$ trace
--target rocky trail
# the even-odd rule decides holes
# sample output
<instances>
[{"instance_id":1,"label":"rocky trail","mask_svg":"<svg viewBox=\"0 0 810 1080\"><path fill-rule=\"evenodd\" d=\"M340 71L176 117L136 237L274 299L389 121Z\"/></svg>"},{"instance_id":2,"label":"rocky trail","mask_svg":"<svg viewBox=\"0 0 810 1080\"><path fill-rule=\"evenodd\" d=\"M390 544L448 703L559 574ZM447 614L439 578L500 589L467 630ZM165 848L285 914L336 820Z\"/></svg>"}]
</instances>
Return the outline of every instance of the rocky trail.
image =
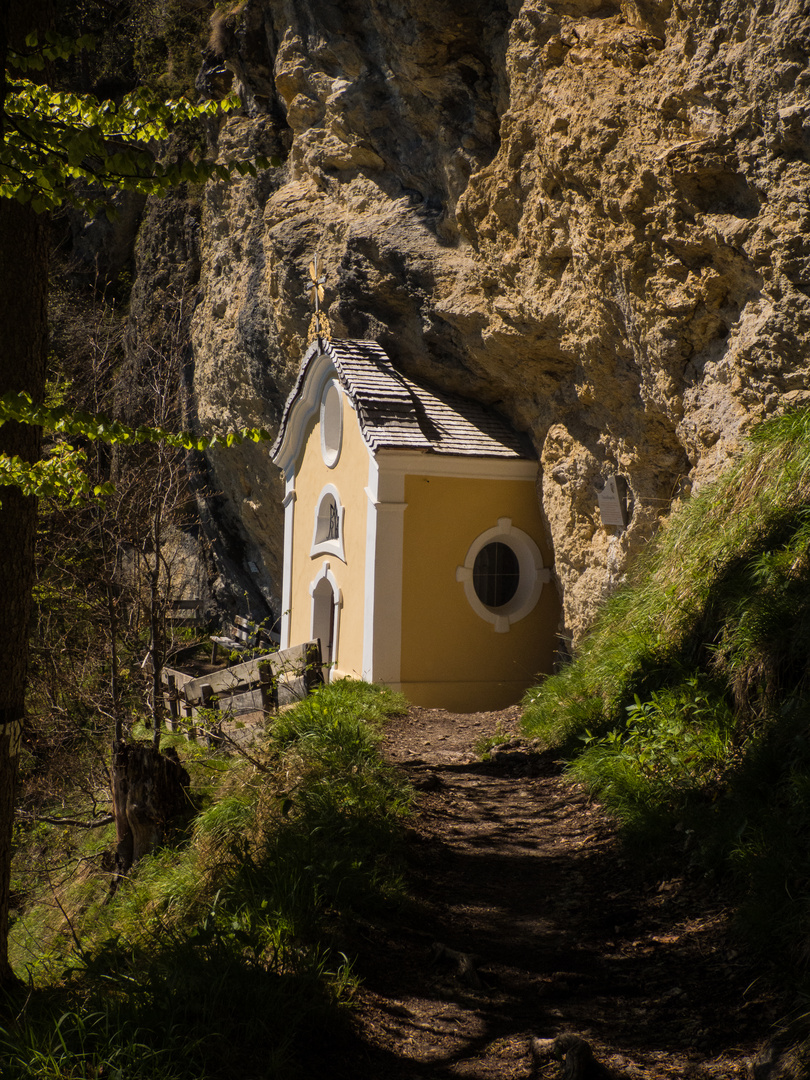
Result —
<instances>
[{"instance_id":1,"label":"rocky trail","mask_svg":"<svg viewBox=\"0 0 810 1080\"><path fill-rule=\"evenodd\" d=\"M588 1041L598 1062L619 1078L689 1077L722 1080L749 1076L759 1048L768 1038L781 1010L734 947L722 898L702 879L645 880L625 862L612 823L586 793L565 780L554 757L516 737L519 710L463 715L415 708L389 725L384 748L387 758L404 770L419 794L408 837L409 887L414 903L389 926L370 921L362 930L356 971L362 980L353 1021L362 1049L350 1052L350 1075L395 1080L461 1077L481 1080L588 1075L574 1069L574 1054L565 1063L532 1054L532 1042L572 1033ZM497 732L508 737L485 763L474 745Z\"/></svg>"}]
</instances>

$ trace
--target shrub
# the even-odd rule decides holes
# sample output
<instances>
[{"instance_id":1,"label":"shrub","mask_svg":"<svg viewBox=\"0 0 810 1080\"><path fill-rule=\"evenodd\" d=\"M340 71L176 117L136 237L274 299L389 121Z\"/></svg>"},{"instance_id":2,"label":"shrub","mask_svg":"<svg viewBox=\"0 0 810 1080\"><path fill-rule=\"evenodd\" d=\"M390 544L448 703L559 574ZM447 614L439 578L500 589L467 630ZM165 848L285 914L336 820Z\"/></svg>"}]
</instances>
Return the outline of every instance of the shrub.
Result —
<instances>
[{"instance_id":1,"label":"shrub","mask_svg":"<svg viewBox=\"0 0 810 1080\"><path fill-rule=\"evenodd\" d=\"M33 967L41 979L22 1007L19 1023L0 1029L0 1054L13 1064L3 1077L148 1076L163 1080L200 1080L263 1075L282 1078L313 1074L304 1066L312 1031L335 1023L336 1004L348 997L354 984L350 961L340 949L341 929L357 914L397 901L401 889L397 857L399 822L408 807L408 790L376 752L384 717L402 708L403 698L363 684L334 683L278 717L263 748L252 749L251 758L222 768L222 759L199 749L185 764L206 776L206 806L172 844L144 859L106 904L103 881L96 880L94 897L73 908L70 890L60 885L62 924L51 907L30 911L13 930L20 937L27 926L41 926L40 949L48 948L48 968ZM63 964L54 971L59 945ZM68 919L70 938L60 935Z\"/></svg>"}]
</instances>

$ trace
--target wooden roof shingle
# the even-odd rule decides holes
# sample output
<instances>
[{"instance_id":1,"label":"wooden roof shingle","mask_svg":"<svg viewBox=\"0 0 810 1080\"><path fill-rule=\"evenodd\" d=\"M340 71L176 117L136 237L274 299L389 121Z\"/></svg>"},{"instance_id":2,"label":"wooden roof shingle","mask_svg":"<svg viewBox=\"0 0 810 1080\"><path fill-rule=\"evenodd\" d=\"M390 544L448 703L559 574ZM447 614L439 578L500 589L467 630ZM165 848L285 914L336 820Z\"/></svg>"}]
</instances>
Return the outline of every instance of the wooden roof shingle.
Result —
<instances>
[{"instance_id":1,"label":"wooden roof shingle","mask_svg":"<svg viewBox=\"0 0 810 1080\"><path fill-rule=\"evenodd\" d=\"M412 450L435 454L534 460L536 456L528 439L511 428L507 421L481 404L427 387L399 373L380 344L372 341L350 340L346 341L323 341L308 350L283 412L279 433L271 453L274 458L281 445L294 406L301 396L308 370L316 357L326 354L336 371L342 387L355 408L363 437L371 450Z\"/></svg>"}]
</instances>

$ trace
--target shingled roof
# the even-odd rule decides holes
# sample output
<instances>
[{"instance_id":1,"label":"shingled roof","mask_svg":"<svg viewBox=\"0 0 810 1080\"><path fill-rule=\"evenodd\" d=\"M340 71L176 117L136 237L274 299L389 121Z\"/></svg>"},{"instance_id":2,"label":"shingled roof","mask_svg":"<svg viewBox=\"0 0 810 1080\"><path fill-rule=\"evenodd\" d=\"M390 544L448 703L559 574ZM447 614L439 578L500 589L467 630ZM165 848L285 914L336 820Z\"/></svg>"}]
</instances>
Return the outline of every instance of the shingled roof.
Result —
<instances>
[{"instance_id":1,"label":"shingled roof","mask_svg":"<svg viewBox=\"0 0 810 1080\"><path fill-rule=\"evenodd\" d=\"M529 439L513 430L505 420L479 403L427 388L398 372L381 346L373 341L321 341L309 349L303 361L294 387L285 405L278 437L271 452L273 458L281 446L292 410L301 396L308 370L318 356L326 354L334 366L341 384L356 411L363 437L373 452L383 449L414 450L436 454L521 459L535 459Z\"/></svg>"}]
</instances>

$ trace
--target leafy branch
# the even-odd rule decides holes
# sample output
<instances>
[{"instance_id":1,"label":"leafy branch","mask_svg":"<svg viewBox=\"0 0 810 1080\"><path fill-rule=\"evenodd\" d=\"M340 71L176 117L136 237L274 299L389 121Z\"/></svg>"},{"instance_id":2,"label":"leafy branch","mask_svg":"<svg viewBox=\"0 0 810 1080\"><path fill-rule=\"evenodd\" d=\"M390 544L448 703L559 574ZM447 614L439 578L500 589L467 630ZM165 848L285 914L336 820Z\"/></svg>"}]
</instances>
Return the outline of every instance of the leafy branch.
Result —
<instances>
[{"instance_id":1,"label":"leafy branch","mask_svg":"<svg viewBox=\"0 0 810 1080\"><path fill-rule=\"evenodd\" d=\"M60 405L53 407L34 404L30 395L25 392L4 394L0 399L0 426L8 420L39 426L50 431L115 444L159 443L189 450L204 451L217 445L230 447L248 441L258 442L270 440L271 436L267 430L260 428L249 428L221 435L197 436L189 432L174 433L163 428L144 425L131 427L100 413L92 413Z\"/></svg>"},{"instance_id":2,"label":"leafy branch","mask_svg":"<svg viewBox=\"0 0 810 1080\"><path fill-rule=\"evenodd\" d=\"M86 457L85 452L67 443L58 443L48 451L49 456L33 463L23 460L18 456L0 454L0 486L17 486L25 496L49 497L60 500L72 507L80 505L86 496L98 497L111 494L115 487L109 482L94 484L83 468Z\"/></svg>"},{"instance_id":3,"label":"leafy branch","mask_svg":"<svg viewBox=\"0 0 810 1080\"><path fill-rule=\"evenodd\" d=\"M10 50L3 88L3 139L0 143L0 197L29 203L36 212L51 210L68 201L95 213L105 209L110 217L115 212L102 197L77 190L76 181L89 181L109 190L135 190L144 194L162 196L180 182L227 181L233 174L255 176L258 170L281 165L280 160L257 157L249 161L184 160L178 163L161 163L151 149L168 137L172 127L206 117L221 116L241 106L237 96L194 104L185 98L163 101L144 87L127 94L118 106L114 102L54 89L17 73L42 69L46 59L64 59L79 48L92 47L95 41L88 36L75 42L48 33L42 46L34 33L26 40L26 52Z\"/></svg>"},{"instance_id":4,"label":"leafy branch","mask_svg":"<svg viewBox=\"0 0 810 1080\"><path fill-rule=\"evenodd\" d=\"M51 406L34 404L29 393L8 393L0 399L0 426L7 421L39 426L54 433L113 444L129 444L158 443L188 450L203 451L215 446L233 447L247 441L258 442L270 440L271 436L267 429L255 428L208 436L197 436L189 432L175 433L161 427L143 425L133 427L100 413L91 413L61 405ZM27 495L57 498L72 506L79 505L86 496L98 497L111 494L114 490L113 483L94 484L83 470L86 453L65 440L50 448L48 457L33 463L16 456L0 455L0 486L15 485Z\"/></svg>"}]
</instances>

